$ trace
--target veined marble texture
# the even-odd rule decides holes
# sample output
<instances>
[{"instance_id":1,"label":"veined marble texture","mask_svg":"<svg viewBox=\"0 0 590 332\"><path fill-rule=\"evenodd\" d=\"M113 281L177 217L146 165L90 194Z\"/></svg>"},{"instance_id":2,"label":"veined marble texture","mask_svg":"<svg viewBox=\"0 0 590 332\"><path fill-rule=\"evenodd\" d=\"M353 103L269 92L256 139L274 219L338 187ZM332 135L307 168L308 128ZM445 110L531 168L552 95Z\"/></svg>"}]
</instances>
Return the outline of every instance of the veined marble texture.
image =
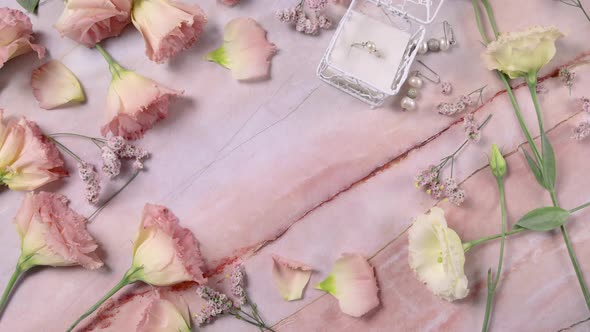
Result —
<instances>
[{"instance_id":1,"label":"veined marble texture","mask_svg":"<svg viewBox=\"0 0 590 332\"><path fill-rule=\"evenodd\" d=\"M0 322L0 331L63 331L120 279L131 263L131 248L145 202L167 205L198 238L213 284L224 280L223 266L241 258L248 274L248 292L266 320L278 331L479 331L485 307L487 270L497 265L499 241L479 246L467 253L465 269L471 291L467 298L450 304L433 296L414 276L407 263L407 230L413 218L438 204L413 186L413 177L421 169L454 151L465 140L461 120L436 114L435 105L453 98L444 96L436 85L426 82L415 112L402 112L396 99L375 110L316 79L315 70L334 30L313 37L300 34L274 18L274 11L295 4L286 0L247 0L232 9L211 0L186 0L201 5L210 19L202 38L194 47L161 66L146 59L142 37L131 25L120 37L102 43L121 64L176 90L185 90L185 96L172 104L169 118L157 124L139 143L153 153L146 170L88 226L100 245L106 267L97 271L74 268L39 268L20 281ZM453 25L458 43L451 51L425 55L422 60L454 85L454 98L484 86L484 105L475 112L478 121L493 113L480 142L469 144L460 154L453 173L467 191L467 202L459 208L443 202L449 224L465 241L500 232L500 212L495 181L487 166L491 143L496 143L507 156L509 173L505 182L510 226L529 209L550 204L549 196L537 185L519 149L525 141L500 80L484 68L479 56L483 49L469 0L447 0L427 35L441 37L444 19ZM557 42L557 56L540 74L548 91L540 96L546 127L556 150L558 199L566 209L590 201L590 179L586 162L590 162L590 144L569 139L574 125L587 118L576 101L590 90L590 67L585 64L590 24L578 10L550 0L496 0L492 2L500 30L510 31L536 24L556 26L568 35ZM522 233L507 239L505 263L490 324L491 331L590 331L589 314L560 233ZM33 26L51 58L59 59L79 77L89 101L81 106L51 111L40 110L30 90L30 72L43 62L28 54L11 61L0 71L0 106L8 117L23 115L38 122L44 132L73 132L96 136L106 120L104 108L110 73L99 53L60 37L52 27L64 6L60 0L44 1L37 16L32 16ZM280 49L272 64L271 80L254 83L236 83L226 69L203 60L203 55L219 46L224 23L240 15L255 18L269 31L268 38ZM341 314L336 299L312 288L329 273L333 261L345 252L357 252L369 257L377 272L382 306L360 320ZM79 331L134 331L145 303L146 285L127 287L97 314L81 323ZM302 301L283 302L271 281L272 253L310 264L315 270ZM11 222L24 194L3 189L0 193L0 286L6 285L19 255L19 238ZM590 282L590 210L577 212L567 227L587 281ZM66 159L73 176L43 189L57 191L71 197L74 210L87 215L95 209L85 203L73 160ZM533 106L526 87L518 86L515 92L534 136L538 134ZM257 331L244 323L227 316L199 331ZM576 63L577 79L571 94L555 75L557 67ZM75 139L62 140L85 158L98 162L97 149L89 143ZM167 290L186 298L195 313L200 307L193 285L187 284ZM106 193L116 190L124 179L105 186ZM0 6L18 7L14 0L0 0Z\"/></svg>"}]
</instances>

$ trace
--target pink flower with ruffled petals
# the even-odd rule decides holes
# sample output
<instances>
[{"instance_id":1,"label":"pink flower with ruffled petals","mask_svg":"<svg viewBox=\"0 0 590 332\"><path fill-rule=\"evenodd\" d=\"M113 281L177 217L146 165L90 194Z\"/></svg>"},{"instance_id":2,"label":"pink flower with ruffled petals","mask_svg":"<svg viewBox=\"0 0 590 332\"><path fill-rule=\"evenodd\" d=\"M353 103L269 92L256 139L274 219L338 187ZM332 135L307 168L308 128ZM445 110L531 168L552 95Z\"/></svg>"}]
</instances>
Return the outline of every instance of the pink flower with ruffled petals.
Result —
<instances>
[{"instance_id":1,"label":"pink flower with ruffled petals","mask_svg":"<svg viewBox=\"0 0 590 332\"><path fill-rule=\"evenodd\" d=\"M13 190L34 190L48 183L68 175L64 166L64 162L56 146L42 133L37 124L23 117L18 121L10 121L6 126L3 121L3 114L0 109L0 184L4 184Z\"/></svg>"},{"instance_id":2,"label":"pink flower with ruffled petals","mask_svg":"<svg viewBox=\"0 0 590 332\"><path fill-rule=\"evenodd\" d=\"M196 5L191 5L172 0L139 0L134 3L132 11L132 21L136 28L140 31L144 38L148 58L155 62L160 63L191 47L199 38L207 21L206 15L200 7Z\"/></svg>"},{"instance_id":3,"label":"pink flower with ruffled petals","mask_svg":"<svg viewBox=\"0 0 590 332\"><path fill-rule=\"evenodd\" d=\"M113 79L109 88L107 99L107 109L109 122L101 128L102 135L106 137L109 132L114 136L120 136L130 140L141 138L147 129L152 128L155 123L167 117L170 100L171 97L177 96L182 94L182 92L169 89L162 86L153 80L121 68L117 75L113 75Z\"/></svg>"},{"instance_id":4,"label":"pink flower with ruffled petals","mask_svg":"<svg viewBox=\"0 0 590 332\"><path fill-rule=\"evenodd\" d=\"M66 36L88 47L92 47L97 43L104 39L111 37L118 36L127 25L131 22L130 15L132 4L132 0L67 0L65 4L65 8L57 23L54 26L60 33L62 37Z\"/></svg>"},{"instance_id":5,"label":"pink flower with ruffled petals","mask_svg":"<svg viewBox=\"0 0 590 332\"><path fill-rule=\"evenodd\" d=\"M229 22L224 29L224 41L223 46L207 55L207 60L215 62L231 70L233 77L237 80L253 80L262 79L268 77L270 69L270 59L276 54L277 50L276 46L268 41L266 37L266 32L254 19L248 18L238 18Z\"/></svg>"},{"instance_id":6,"label":"pink flower with ruffled petals","mask_svg":"<svg viewBox=\"0 0 590 332\"><path fill-rule=\"evenodd\" d=\"M186 281L193 281L202 284L207 280L203 274L204 261L199 250L198 243L191 231L179 225L177 217L164 206L146 204L139 232L134 243L133 258L133 266L131 270L138 269L135 280L140 280L152 285L161 286L167 286Z\"/></svg>"},{"instance_id":7,"label":"pink flower with ruffled petals","mask_svg":"<svg viewBox=\"0 0 590 332\"><path fill-rule=\"evenodd\" d=\"M14 220L22 242L22 251L21 260L27 260L19 263L24 271L33 266L67 266L80 265L89 269L96 269L104 265L96 252L98 245L86 229L86 219L68 207L69 200L65 196L54 193L41 192L37 194L31 193L27 194Z\"/></svg>"},{"instance_id":8,"label":"pink flower with ruffled petals","mask_svg":"<svg viewBox=\"0 0 590 332\"><path fill-rule=\"evenodd\" d=\"M158 289L154 289L150 295L150 301L143 314L135 332L161 332L165 331L184 332L191 332L191 319L188 304L179 296L164 296Z\"/></svg>"},{"instance_id":9,"label":"pink flower with ruffled petals","mask_svg":"<svg viewBox=\"0 0 590 332\"><path fill-rule=\"evenodd\" d=\"M32 23L26 14L18 10L7 8L0 8L0 69L9 60L20 55L35 51L40 59L45 56L45 48L32 42L34 38L32 30Z\"/></svg>"}]
</instances>

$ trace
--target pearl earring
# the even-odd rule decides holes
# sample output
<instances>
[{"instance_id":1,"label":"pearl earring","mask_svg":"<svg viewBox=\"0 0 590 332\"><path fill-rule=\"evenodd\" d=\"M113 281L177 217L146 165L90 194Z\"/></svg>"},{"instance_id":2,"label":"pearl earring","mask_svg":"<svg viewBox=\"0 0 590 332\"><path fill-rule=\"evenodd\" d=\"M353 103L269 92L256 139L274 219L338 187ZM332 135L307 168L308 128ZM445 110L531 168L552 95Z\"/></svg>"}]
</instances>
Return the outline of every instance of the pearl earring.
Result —
<instances>
[{"instance_id":1,"label":"pearl earring","mask_svg":"<svg viewBox=\"0 0 590 332\"><path fill-rule=\"evenodd\" d=\"M452 46L456 43L454 32L450 24L446 20L443 23L443 28L444 36L440 38L432 38L426 41L421 42L418 48L418 53L423 55L430 51L431 52L447 51Z\"/></svg>"},{"instance_id":2,"label":"pearl earring","mask_svg":"<svg viewBox=\"0 0 590 332\"><path fill-rule=\"evenodd\" d=\"M406 82L409 87L407 91L405 96L401 99L400 105L404 111L409 110L413 110L417 107L416 99L419 95L419 91L423 86L424 82L422 78L436 84L440 83L440 76L433 70L425 64L420 60L416 61L428 70L429 74L430 75L426 75L418 70L414 71L406 81ZM432 75L432 77L428 76Z\"/></svg>"}]
</instances>

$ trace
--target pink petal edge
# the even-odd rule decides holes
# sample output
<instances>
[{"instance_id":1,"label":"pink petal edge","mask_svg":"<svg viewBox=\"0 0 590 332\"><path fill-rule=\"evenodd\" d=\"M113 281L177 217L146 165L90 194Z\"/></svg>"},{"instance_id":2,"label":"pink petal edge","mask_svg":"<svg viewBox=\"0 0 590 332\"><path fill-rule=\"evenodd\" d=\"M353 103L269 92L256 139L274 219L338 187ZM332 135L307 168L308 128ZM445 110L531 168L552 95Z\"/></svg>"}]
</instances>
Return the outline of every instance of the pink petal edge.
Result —
<instances>
[{"instance_id":1,"label":"pink petal edge","mask_svg":"<svg viewBox=\"0 0 590 332\"><path fill-rule=\"evenodd\" d=\"M31 77L31 86L33 90L33 94L38 101L41 108L49 110L75 102L83 102L85 99L81 86L78 80L71 70L64 65L60 60L52 60L33 70Z\"/></svg>"},{"instance_id":2,"label":"pink petal edge","mask_svg":"<svg viewBox=\"0 0 590 332\"><path fill-rule=\"evenodd\" d=\"M307 265L296 261L287 259L277 255L272 255L273 263L272 275L276 286L282 298L288 301L298 300L302 298L302 293L309 281L313 269Z\"/></svg>"}]
</instances>

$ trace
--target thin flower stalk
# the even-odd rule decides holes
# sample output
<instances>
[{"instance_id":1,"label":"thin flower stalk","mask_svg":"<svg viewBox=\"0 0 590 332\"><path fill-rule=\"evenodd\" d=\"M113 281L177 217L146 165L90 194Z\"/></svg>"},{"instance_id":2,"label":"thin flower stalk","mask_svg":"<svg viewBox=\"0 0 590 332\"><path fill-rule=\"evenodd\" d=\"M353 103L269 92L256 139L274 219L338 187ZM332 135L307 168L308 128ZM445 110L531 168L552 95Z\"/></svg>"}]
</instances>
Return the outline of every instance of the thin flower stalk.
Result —
<instances>
[{"instance_id":1,"label":"thin flower stalk","mask_svg":"<svg viewBox=\"0 0 590 332\"><path fill-rule=\"evenodd\" d=\"M574 7L579 8L587 19L589 21L590 21L590 17L581 2L581 0L557 0L560 2L566 5Z\"/></svg>"},{"instance_id":2,"label":"thin flower stalk","mask_svg":"<svg viewBox=\"0 0 590 332\"><path fill-rule=\"evenodd\" d=\"M525 135L534 155L538 167L545 183L543 187L547 187L548 173L544 168L543 157L549 156L541 156L525 123L519 107L510 85L506 74L498 71L499 76L505 86L522 130ZM564 225L560 225L560 229L565 243L573 266L575 271L588 308L590 311L590 295L582 274L580 266L570 242L568 234ZM542 136L544 135L544 129L536 92L536 84L537 82L536 73L530 73L526 79L534 104L540 131ZM485 45L489 43L482 24L479 6L476 0L472 0L473 6L478 27ZM482 0L495 36L498 37L498 31L490 4L487 0ZM554 206L559 207L554 188L551 184L547 190L551 197ZM547 144L550 144L547 138Z\"/></svg>"}]
</instances>

